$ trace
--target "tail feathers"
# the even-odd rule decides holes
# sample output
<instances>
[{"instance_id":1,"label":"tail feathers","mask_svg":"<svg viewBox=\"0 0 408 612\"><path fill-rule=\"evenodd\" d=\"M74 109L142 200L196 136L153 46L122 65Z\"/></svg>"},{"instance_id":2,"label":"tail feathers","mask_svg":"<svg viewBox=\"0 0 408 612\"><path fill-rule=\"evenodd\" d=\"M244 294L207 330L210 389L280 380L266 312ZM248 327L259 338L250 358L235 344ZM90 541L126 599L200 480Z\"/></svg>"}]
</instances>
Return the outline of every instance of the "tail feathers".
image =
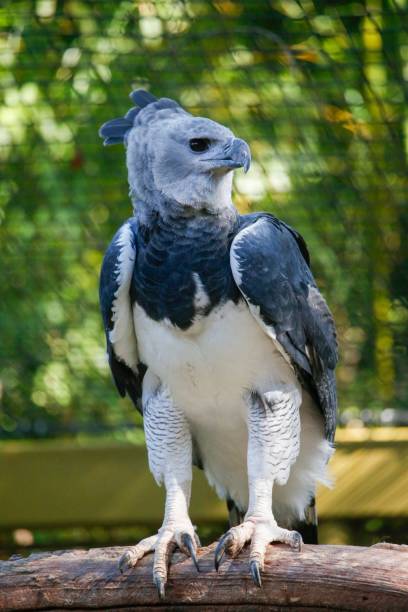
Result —
<instances>
[{"instance_id":1,"label":"tail feathers","mask_svg":"<svg viewBox=\"0 0 408 612\"><path fill-rule=\"evenodd\" d=\"M305 521L300 521L292 527L300 533L305 544L318 544L318 525L317 512L315 498L313 498L305 511Z\"/></svg>"},{"instance_id":2,"label":"tail feathers","mask_svg":"<svg viewBox=\"0 0 408 612\"><path fill-rule=\"evenodd\" d=\"M244 513L240 510L232 499L227 498L227 507L229 515L229 527L233 527L238 525L242 523L244 519Z\"/></svg>"}]
</instances>

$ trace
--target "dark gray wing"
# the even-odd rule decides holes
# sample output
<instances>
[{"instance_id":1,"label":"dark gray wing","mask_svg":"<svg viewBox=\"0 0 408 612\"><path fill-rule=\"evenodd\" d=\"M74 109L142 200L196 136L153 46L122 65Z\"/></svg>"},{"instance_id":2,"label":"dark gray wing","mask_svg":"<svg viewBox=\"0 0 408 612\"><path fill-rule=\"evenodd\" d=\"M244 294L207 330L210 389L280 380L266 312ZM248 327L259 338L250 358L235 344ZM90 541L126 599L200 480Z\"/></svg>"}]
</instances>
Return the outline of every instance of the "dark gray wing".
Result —
<instances>
[{"instance_id":1,"label":"dark gray wing","mask_svg":"<svg viewBox=\"0 0 408 612\"><path fill-rule=\"evenodd\" d=\"M146 367L139 361L130 295L130 291L136 257L137 241L137 219L131 218L123 224L114 237L105 254L101 270L99 296L106 337L109 363L115 383L122 398L127 393L133 401L136 406L140 411L141 384Z\"/></svg>"},{"instance_id":2,"label":"dark gray wing","mask_svg":"<svg viewBox=\"0 0 408 612\"><path fill-rule=\"evenodd\" d=\"M338 360L336 335L334 321L325 301L317 287L309 267L307 248L301 236L294 230L271 215L262 214L251 217L249 226L244 220L243 227L234 238L231 248L231 267L235 282L246 300L253 315L267 333L277 344L281 351L294 367L301 381L314 395L324 415L326 436L332 441L335 433L337 404L334 369Z\"/></svg>"}]
</instances>

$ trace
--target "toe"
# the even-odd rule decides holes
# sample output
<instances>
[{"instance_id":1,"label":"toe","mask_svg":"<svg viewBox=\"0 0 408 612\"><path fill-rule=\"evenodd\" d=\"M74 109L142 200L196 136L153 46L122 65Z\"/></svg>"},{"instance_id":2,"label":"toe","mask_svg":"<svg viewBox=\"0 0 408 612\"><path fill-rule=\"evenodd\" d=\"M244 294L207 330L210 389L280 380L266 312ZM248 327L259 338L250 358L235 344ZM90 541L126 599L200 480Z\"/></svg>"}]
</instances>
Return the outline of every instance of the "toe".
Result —
<instances>
[{"instance_id":1,"label":"toe","mask_svg":"<svg viewBox=\"0 0 408 612\"><path fill-rule=\"evenodd\" d=\"M226 551L233 558L237 556L241 551L246 543L251 540L255 525L252 521L246 521L238 526L231 528L220 540L215 551L215 567L217 571L224 555Z\"/></svg>"},{"instance_id":2,"label":"toe","mask_svg":"<svg viewBox=\"0 0 408 612\"><path fill-rule=\"evenodd\" d=\"M167 582L168 568L170 558L176 546L176 544L171 531L162 531L156 543L153 566L153 581L157 589L160 600L163 599L165 594L165 586Z\"/></svg>"},{"instance_id":3,"label":"toe","mask_svg":"<svg viewBox=\"0 0 408 612\"><path fill-rule=\"evenodd\" d=\"M269 535L268 530L265 525L261 524L256 526L251 542L250 551L250 565L251 573L255 583L260 587L261 585L261 580L260 573L264 568L264 560L267 546L269 542Z\"/></svg>"},{"instance_id":4,"label":"toe","mask_svg":"<svg viewBox=\"0 0 408 612\"><path fill-rule=\"evenodd\" d=\"M275 541L284 543L288 545L297 552L301 552L303 544L302 536L299 532L280 528L279 529L271 541Z\"/></svg>"},{"instance_id":5,"label":"toe","mask_svg":"<svg viewBox=\"0 0 408 612\"><path fill-rule=\"evenodd\" d=\"M296 531L292 531L291 533L292 535L291 539L290 544L291 547L298 552L301 552L303 546L303 542L302 537L300 533Z\"/></svg>"},{"instance_id":6,"label":"toe","mask_svg":"<svg viewBox=\"0 0 408 612\"><path fill-rule=\"evenodd\" d=\"M153 550L155 546L158 537L156 534L155 536L151 536L142 540L136 545L129 549L120 557L118 565L119 565L119 569L122 573L127 569L134 567L141 558L147 553Z\"/></svg>"}]
</instances>

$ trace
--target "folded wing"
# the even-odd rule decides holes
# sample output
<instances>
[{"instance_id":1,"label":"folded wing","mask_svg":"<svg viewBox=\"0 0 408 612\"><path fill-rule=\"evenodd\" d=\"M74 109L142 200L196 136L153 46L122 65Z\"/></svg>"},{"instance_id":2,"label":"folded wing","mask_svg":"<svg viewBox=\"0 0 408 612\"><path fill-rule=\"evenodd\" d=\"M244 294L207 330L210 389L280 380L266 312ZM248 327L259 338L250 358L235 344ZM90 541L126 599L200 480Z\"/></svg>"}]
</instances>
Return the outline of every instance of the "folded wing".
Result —
<instances>
[{"instance_id":1,"label":"folded wing","mask_svg":"<svg viewBox=\"0 0 408 612\"><path fill-rule=\"evenodd\" d=\"M334 438L337 402L334 369L338 360L336 334L333 318L324 299L318 290L309 266L309 259L306 246L301 236L291 228L271 215L262 213L244 218L242 228L234 238L231 249L231 267L234 278L254 317L276 344L283 355L292 365L302 383L314 396L324 416L326 436L331 442Z\"/></svg>"},{"instance_id":2,"label":"folded wing","mask_svg":"<svg viewBox=\"0 0 408 612\"><path fill-rule=\"evenodd\" d=\"M115 383L122 398L127 393L140 410L141 384L146 367L139 360L130 295L130 291L136 258L137 250L137 219L131 218L123 224L114 237L107 250L103 261L100 278L100 304L106 336L109 363Z\"/></svg>"}]
</instances>

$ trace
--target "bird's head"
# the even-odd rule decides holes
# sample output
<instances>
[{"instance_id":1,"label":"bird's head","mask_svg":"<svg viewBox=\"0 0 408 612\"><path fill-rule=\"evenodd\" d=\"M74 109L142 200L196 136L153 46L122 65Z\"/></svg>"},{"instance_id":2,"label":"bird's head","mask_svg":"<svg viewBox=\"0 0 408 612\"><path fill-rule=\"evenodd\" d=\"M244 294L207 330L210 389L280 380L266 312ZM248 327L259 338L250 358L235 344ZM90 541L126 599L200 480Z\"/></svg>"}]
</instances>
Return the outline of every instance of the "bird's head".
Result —
<instances>
[{"instance_id":1,"label":"bird's head","mask_svg":"<svg viewBox=\"0 0 408 612\"><path fill-rule=\"evenodd\" d=\"M99 132L105 144L125 143L127 151L128 176L132 198L141 203L155 203L158 208L160 202L171 200L183 206L199 209L204 208L213 212L231 205L232 170L243 167L246 172L250 164L250 151L247 143L237 137L227 128L207 118L195 117L188 113L174 101L166 98L157 99L146 91L138 90L131 94L132 101L138 106L129 111L125 117L109 121L102 126Z\"/></svg>"}]
</instances>

